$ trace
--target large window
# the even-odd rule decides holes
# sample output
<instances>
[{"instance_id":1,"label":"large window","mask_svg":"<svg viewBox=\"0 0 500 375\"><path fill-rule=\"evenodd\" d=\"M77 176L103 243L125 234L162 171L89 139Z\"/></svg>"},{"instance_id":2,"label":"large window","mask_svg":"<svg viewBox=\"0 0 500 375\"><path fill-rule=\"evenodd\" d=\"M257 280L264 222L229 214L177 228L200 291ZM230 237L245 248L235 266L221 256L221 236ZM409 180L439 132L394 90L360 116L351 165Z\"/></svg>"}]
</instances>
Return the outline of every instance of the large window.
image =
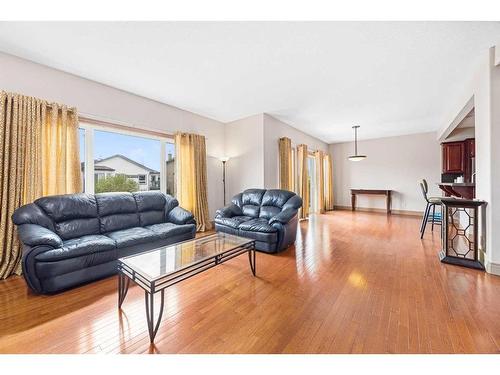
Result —
<instances>
[{"instance_id":1,"label":"large window","mask_svg":"<svg viewBox=\"0 0 500 375\"><path fill-rule=\"evenodd\" d=\"M175 152L173 142L170 138L142 134L130 131L120 131L84 123L80 123L80 150L85 191L89 193L124 191L137 191L160 190L171 194L175 193L175 181L174 168Z\"/></svg>"}]
</instances>

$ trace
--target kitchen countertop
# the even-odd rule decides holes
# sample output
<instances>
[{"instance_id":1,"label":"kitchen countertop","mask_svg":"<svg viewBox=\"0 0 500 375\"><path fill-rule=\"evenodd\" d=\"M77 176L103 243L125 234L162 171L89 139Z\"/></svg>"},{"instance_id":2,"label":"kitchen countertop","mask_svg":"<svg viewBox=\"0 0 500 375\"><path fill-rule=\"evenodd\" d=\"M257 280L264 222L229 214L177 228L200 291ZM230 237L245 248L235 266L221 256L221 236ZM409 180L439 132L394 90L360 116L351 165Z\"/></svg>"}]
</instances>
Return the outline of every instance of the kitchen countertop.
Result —
<instances>
[{"instance_id":1,"label":"kitchen countertop","mask_svg":"<svg viewBox=\"0 0 500 375\"><path fill-rule=\"evenodd\" d=\"M475 187L475 183L437 183L437 185L449 186L454 187Z\"/></svg>"}]
</instances>

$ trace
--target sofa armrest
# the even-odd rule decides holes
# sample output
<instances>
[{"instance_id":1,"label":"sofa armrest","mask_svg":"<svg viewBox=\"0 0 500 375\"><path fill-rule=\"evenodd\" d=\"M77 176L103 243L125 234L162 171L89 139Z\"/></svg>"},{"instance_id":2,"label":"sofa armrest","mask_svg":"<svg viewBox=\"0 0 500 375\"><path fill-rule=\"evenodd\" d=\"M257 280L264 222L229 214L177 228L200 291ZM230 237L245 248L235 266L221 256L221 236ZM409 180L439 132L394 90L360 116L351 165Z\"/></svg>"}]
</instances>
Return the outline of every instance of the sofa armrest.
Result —
<instances>
[{"instance_id":1,"label":"sofa armrest","mask_svg":"<svg viewBox=\"0 0 500 375\"><path fill-rule=\"evenodd\" d=\"M236 205L232 203L216 211L216 217L221 217L230 218L234 216L240 216L244 215L240 208Z\"/></svg>"},{"instance_id":2,"label":"sofa armrest","mask_svg":"<svg viewBox=\"0 0 500 375\"><path fill-rule=\"evenodd\" d=\"M288 223L297 213L297 210L292 208L287 208L278 214L274 216L269 219L269 224L271 225L276 222L284 224Z\"/></svg>"},{"instance_id":3,"label":"sofa armrest","mask_svg":"<svg viewBox=\"0 0 500 375\"><path fill-rule=\"evenodd\" d=\"M167 221L176 224L180 225L189 224L196 224L196 222L192 213L182 208L182 207L177 206L168 212L167 217Z\"/></svg>"},{"instance_id":4,"label":"sofa armrest","mask_svg":"<svg viewBox=\"0 0 500 375\"><path fill-rule=\"evenodd\" d=\"M55 248L61 247L63 244L62 240L57 234L46 228L36 224L21 224L17 229L20 239L23 244L31 247L44 245L51 246Z\"/></svg>"}]
</instances>

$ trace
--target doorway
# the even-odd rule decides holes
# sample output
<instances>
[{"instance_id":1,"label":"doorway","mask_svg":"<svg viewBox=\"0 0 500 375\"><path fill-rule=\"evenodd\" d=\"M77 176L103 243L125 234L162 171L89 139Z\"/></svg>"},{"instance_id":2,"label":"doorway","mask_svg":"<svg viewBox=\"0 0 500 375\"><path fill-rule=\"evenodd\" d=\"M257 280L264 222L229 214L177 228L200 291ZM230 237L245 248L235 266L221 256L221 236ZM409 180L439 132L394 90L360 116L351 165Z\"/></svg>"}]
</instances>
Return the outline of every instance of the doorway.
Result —
<instances>
[{"instance_id":1,"label":"doorway","mask_svg":"<svg viewBox=\"0 0 500 375\"><path fill-rule=\"evenodd\" d=\"M308 155L307 162L308 173L309 199L309 212L314 214L317 210L317 197L316 170L315 159L313 155Z\"/></svg>"}]
</instances>

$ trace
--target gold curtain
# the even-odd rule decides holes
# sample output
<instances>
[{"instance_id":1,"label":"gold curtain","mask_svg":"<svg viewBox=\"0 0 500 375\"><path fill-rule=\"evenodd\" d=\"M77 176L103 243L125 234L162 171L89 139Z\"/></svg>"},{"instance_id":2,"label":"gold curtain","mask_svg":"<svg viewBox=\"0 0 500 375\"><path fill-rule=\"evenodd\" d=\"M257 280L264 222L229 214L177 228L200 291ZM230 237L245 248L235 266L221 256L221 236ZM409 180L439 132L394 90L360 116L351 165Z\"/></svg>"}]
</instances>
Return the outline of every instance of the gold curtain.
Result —
<instances>
[{"instance_id":1,"label":"gold curtain","mask_svg":"<svg viewBox=\"0 0 500 375\"><path fill-rule=\"evenodd\" d=\"M309 211L309 187L307 161L308 156L308 152L307 145L302 144L297 146L297 159L299 184L299 194L303 201L303 205L299 213L299 218L303 219L308 217Z\"/></svg>"},{"instance_id":2,"label":"gold curtain","mask_svg":"<svg viewBox=\"0 0 500 375\"><path fill-rule=\"evenodd\" d=\"M325 210L330 211L334 209L334 204L333 185L332 162L331 156L327 153L325 156L325 202Z\"/></svg>"},{"instance_id":3,"label":"gold curtain","mask_svg":"<svg viewBox=\"0 0 500 375\"><path fill-rule=\"evenodd\" d=\"M292 152L291 141L288 137L284 137L279 139L279 159L280 181L280 189L292 191L294 190L293 185L292 160Z\"/></svg>"},{"instance_id":4,"label":"gold curtain","mask_svg":"<svg viewBox=\"0 0 500 375\"><path fill-rule=\"evenodd\" d=\"M4 279L14 273L21 274L21 250L16 231L11 219L14 210L20 206L31 202L44 195L44 182L52 178L55 172L43 165L43 136L45 129L48 125L48 118L53 116L52 108L59 108L55 103L52 107L44 101L36 98L0 91L0 205L1 209L0 218L0 279ZM66 158L79 158L78 141L73 147L65 151ZM77 162L76 169L70 173L78 175L78 185L81 180L79 176L80 170ZM75 142L77 139L77 130L76 126L67 132L74 132ZM69 193L79 191L78 189L63 191ZM53 148L58 149L58 143L52 143ZM70 116L77 116L74 112Z\"/></svg>"},{"instance_id":5,"label":"gold curtain","mask_svg":"<svg viewBox=\"0 0 500 375\"><path fill-rule=\"evenodd\" d=\"M69 110L56 104L49 104L43 100L27 96L0 91L0 204L2 208L0 216L0 280L14 274L21 274L21 248L11 216L19 206L32 202L43 195L61 193L73 193L81 191L81 184L78 143L78 127L76 110ZM64 188L53 191L47 188L54 176L63 181ZM71 183L64 183L64 172ZM54 123L60 131L53 132Z\"/></svg>"},{"instance_id":6,"label":"gold curtain","mask_svg":"<svg viewBox=\"0 0 500 375\"><path fill-rule=\"evenodd\" d=\"M175 136L176 158L176 174L177 198L182 207L192 212L197 222L197 230L202 232L211 229L211 224L209 220L207 192L207 174L205 137L197 134L177 133Z\"/></svg>"},{"instance_id":7,"label":"gold curtain","mask_svg":"<svg viewBox=\"0 0 500 375\"><path fill-rule=\"evenodd\" d=\"M325 212L325 195L324 172L324 151L317 150L314 154L315 158L316 174L316 184L317 204L318 212L321 214Z\"/></svg>"},{"instance_id":8,"label":"gold curtain","mask_svg":"<svg viewBox=\"0 0 500 375\"><path fill-rule=\"evenodd\" d=\"M66 106L53 103L48 107L43 109L42 117L44 120L44 124L42 128L42 146L41 153L42 157L43 191L43 196L73 193L82 191L82 184L79 152L78 131L78 119L76 110L67 108Z\"/></svg>"}]
</instances>

